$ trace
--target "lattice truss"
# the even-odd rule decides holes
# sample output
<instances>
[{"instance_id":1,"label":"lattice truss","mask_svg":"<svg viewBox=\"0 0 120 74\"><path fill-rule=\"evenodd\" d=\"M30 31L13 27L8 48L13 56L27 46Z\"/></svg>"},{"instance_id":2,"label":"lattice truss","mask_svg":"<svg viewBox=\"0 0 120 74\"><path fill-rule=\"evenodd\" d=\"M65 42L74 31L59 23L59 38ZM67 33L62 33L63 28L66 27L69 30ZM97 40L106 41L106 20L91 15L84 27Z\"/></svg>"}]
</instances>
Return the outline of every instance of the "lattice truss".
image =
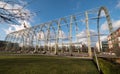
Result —
<instances>
[{"instance_id":1,"label":"lattice truss","mask_svg":"<svg viewBox=\"0 0 120 74\"><path fill-rule=\"evenodd\" d=\"M27 53L34 52L41 53L42 51L56 54L59 53L63 52L67 52L71 54L76 51L81 52L79 51L84 51L81 49L86 47L88 49L85 51L89 53L89 56L91 56L91 49L92 43L94 43L95 42L91 40L91 37L95 37L94 36L99 40L100 36L105 35L107 34L100 33L99 27L100 21L99 19L107 18L109 30L110 33L112 30L112 23L111 23L109 15L107 10L105 7L101 7L99 8L88 10L84 12L75 14L68 16L53 20L49 22L48 22L35 26L18 31L14 32L11 33L6 36L6 40L8 43L6 49L6 51L10 51L20 53ZM93 29L91 28L96 29L96 33L92 33L91 34L90 29ZM100 16L102 11L105 13L105 16ZM84 32L86 33L81 33Z\"/></svg>"}]
</instances>

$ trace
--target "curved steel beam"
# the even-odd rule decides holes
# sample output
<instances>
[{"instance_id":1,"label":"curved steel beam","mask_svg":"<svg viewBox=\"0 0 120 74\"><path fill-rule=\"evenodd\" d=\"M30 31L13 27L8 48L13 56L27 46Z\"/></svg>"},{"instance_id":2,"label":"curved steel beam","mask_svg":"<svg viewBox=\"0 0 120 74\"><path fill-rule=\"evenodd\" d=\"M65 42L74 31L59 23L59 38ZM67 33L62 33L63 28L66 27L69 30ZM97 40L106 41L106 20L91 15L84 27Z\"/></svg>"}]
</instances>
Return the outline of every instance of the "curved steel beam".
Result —
<instances>
[{"instance_id":1,"label":"curved steel beam","mask_svg":"<svg viewBox=\"0 0 120 74\"><path fill-rule=\"evenodd\" d=\"M112 22L110 18L110 16L106 7L102 6L102 8L101 6L98 12L97 27L98 31L98 36L99 48L101 50L100 37L100 29L99 31L100 21L99 23L101 12L104 11L106 19L108 24L109 31L110 35L113 31Z\"/></svg>"},{"instance_id":2,"label":"curved steel beam","mask_svg":"<svg viewBox=\"0 0 120 74\"><path fill-rule=\"evenodd\" d=\"M110 18L110 16L106 7L102 6L102 8L101 6L98 12L98 17L97 22L98 28L99 30L99 22L100 16L102 11L104 11L106 19L108 24L109 32L112 33L113 31L112 22Z\"/></svg>"}]
</instances>

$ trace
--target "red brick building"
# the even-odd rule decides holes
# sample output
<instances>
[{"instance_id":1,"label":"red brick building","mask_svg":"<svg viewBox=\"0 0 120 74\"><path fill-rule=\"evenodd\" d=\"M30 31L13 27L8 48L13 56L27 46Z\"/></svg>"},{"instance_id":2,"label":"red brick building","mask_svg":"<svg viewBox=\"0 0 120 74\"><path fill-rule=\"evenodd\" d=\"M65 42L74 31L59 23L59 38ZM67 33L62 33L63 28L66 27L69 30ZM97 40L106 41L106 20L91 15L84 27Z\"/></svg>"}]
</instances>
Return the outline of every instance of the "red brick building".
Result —
<instances>
[{"instance_id":1,"label":"red brick building","mask_svg":"<svg viewBox=\"0 0 120 74\"><path fill-rule=\"evenodd\" d=\"M112 50L116 48L118 48L116 49L120 48L120 28L119 28L116 30L108 36L108 46L110 50Z\"/></svg>"}]
</instances>

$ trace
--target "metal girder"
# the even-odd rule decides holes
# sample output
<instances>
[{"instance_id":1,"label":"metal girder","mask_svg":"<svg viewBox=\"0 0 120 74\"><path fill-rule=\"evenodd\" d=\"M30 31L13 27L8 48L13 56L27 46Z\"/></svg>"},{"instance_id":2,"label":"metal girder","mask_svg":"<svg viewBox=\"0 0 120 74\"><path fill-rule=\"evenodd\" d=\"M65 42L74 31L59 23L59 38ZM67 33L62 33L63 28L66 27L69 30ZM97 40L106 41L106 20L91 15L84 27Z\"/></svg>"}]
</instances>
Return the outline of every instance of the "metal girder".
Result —
<instances>
[{"instance_id":1,"label":"metal girder","mask_svg":"<svg viewBox=\"0 0 120 74\"><path fill-rule=\"evenodd\" d=\"M80 44L77 45L80 46L81 42L80 43L78 39L87 38L85 37L80 37L76 36L81 32L78 30L82 30L80 26L81 26L81 23L87 24L85 25L86 29L86 31L85 29L87 35L88 51L89 56L92 57L91 44L92 40L91 42L90 37L93 35L90 35L89 21L91 16L88 16L94 13L94 11L90 10L91 11L87 11L83 13L71 15L67 17L60 18L57 20L53 20L49 22L44 23L39 25L28 28L18 31L13 32L7 35L6 37L6 41L8 41L8 45L13 42L15 42L13 43L23 44L23 48L24 46L33 47L35 51L39 51L37 49L40 47L44 47L44 51L48 51L51 46L51 45L48 44L53 44L52 46L54 46L54 52L52 53L56 54L60 52L57 50L61 47L63 47L63 43L65 45L66 43L66 50L69 46L69 53L72 54L72 50L73 50L72 46L74 46L75 41ZM95 9L95 13L97 14L97 18L96 18L95 18L95 22L97 22L98 36L98 39L100 39L99 23L101 12L102 11L106 12L105 13L108 24L109 30L111 34L113 32L112 23L110 19L110 17L106 8L105 7L101 7L97 10L99 11L97 13ZM60 39L60 31L63 31L65 33L66 37L64 37L62 33L61 33L62 35ZM85 17L85 22L80 21L82 17L83 20ZM54 36L51 36L52 31ZM64 40L66 39L66 41L62 41ZM43 36L43 37L41 36L42 34ZM62 44L62 46L59 45ZM92 20L94 20L93 18ZM66 30L65 28L66 26ZM46 49L47 46L47 50ZM96 20L97 19L97 21Z\"/></svg>"},{"instance_id":2,"label":"metal girder","mask_svg":"<svg viewBox=\"0 0 120 74\"><path fill-rule=\"evenodd\" d=\"M104 11L106 19L108 24L109 32L110 34L113 33L113 29L112 22L110 18L110 16L106 7L103 6L99 8L98 15L97 23L98 35L99 48L102 52L101 48L100 37L100 29L99 31L100 25L99 27L100 24L99 23L102 10L103 11Z\"/></svg>"},{"instance_id":3,"label":"metal girder","mask_svg":"<svg viewBox=\"0 0 120 74\"><path fill-rule=\"evenodd\" d=\"M88 12L86 10L85 14L86 18L86 29L87 35L88 45L88 49L89 57L92 57L91 46L90 34L89 29L89 25L88 21L89 23L88 18Z\"/></svg>"}]
</instances>

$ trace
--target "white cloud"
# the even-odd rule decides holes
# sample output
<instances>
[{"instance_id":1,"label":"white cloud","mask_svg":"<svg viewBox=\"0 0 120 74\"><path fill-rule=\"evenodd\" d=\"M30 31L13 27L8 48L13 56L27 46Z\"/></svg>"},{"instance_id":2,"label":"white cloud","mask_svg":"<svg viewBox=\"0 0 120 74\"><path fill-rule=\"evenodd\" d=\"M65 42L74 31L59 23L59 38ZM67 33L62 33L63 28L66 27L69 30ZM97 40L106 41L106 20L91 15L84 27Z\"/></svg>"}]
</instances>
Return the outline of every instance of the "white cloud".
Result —
<instances>
[{"instance_id":1,"label":"white cloud","mask_svg":"<svg viewBox=\"0 0 120 74\"><path fill-rule=\"evenodd\" d=\"M113 26L115 29L119 27L120 27L120 20L116 20L118 21L113 21Z\"/></svg>"},{"instance_id":2,"label":"white cloud","mask_svg":"<svg viewBox=\"0 0 120 74\"><path fill-rule=\"evenodd\" d=\"M102 9L101 14L100 16L103 17L105 16L105 13Z\"/></svg>"},{"instance_id":3,"label":"white cloud","mask_svg":"<svg viewBox=\"0 0 120 74\"><path fill-rule=\"evenodd\" d=\"M103 41L107 41L107 36L100 36L100 40Z\"/></svg>"},{"instance_id":4,"label":"white cloud","mask_svg":"<svg viewBox=\"0 0 120 74\"><path fill-rule=\"evenodd\" d=\"M86 30L85 30L81 32L77 35L78 41L79 42L81 42L87 45L87 35ZM91 42L91 46L94 46L98 39L97 36L93 36L98 34L97 33L95 30L90 30L90 32L91 38L90 36Z\"/></svg>"},{"instance_id":5,"label":"white cloud","mask_svg":"<svg viewBox=\"0 0 120 74\"><path fill-rule=\"evenodd\" d=\"M3 29L6 33L7 34L11 33L12 31L13 33L12 27L7 28L9 29Z\"/></svg>"},{"instance_id":6,"label":"white cloud","mask_svg":"<svg viewBox=\"0 0 120 74\"><path fill-rule=\"evenodd\" d=\"M77 36L79 38L86 38L87 37L87 33L86 30L84 30L80 32ZM90 35L96 35L98 33L94 30L90 30Z\"/></svg>"},{"instance_id":7,"label":"white cloud","mask_svg":"<svg viewBox=\"0 0 120 74\"><path fill-rule=\"evenodd\" d=\"M108 30L108 27L107 22L104 22L101 26L100 30L104 31Z\"/></svg>"},{"instance_id":8,"label":"white cloud","mask_svg":"<svg viewBox=\"0 0 120 74\"><path fill-rule=\"evenodd\" d=\"M11 14L15 16L16 17L21 17L23 18L18 20L28 20L29 19L31 14L29 10L24 8L23 6L19 4L15 4L14 2L14 4L10 4L8 1L8 3L4 1L0 1L0 8L2 8L8 11L6 11L6 12Z\"/></svg>"},{"instance_id":9,"label":"white cloud","mask_svg":"<svg viewBox=\"0 0 120 74\"><path fill-rule=\"evenodd\" d=\"M67 37L64 32L65 31L60 30L59 33L59 38L63 39L67 38Z\"/></svg>"},{"instance_id":10,"label":"white cloud","mask_svg":"<svg viewBox=\"0 0 120 74\"><path fill-rule=\"evenodd\" d=\"M31 21L31 12L27 9L24 8L23 5L27 4L27 3L21 0L18 1L21 3L17 3L17 2L13 4L9 3L10 2L0 1L0 8L4 8L6 11L7 9L6 14L10 14L9 13L15 16L15 17L19 17L17 18L16 18L18 23L22 24L21 25L15 24L9 24L9 28L4 29L4 30L6 33L7 34L11 33L11 32L20 30L25 28L26 27L31 27L29 21L30 19ZM3 19L2 21L4 22ZM20 17L22 18L19 18Z\"/></svg>"},{"instance_id":11,"label":"white cloud","mask_svg":"<svg viewBox=\"0 0 120 74\"><path fill-rule=\"evenodd\" d=\"M78 41L79 42L83 43L87 45L87 35L86 30L85 30L81 32L77 35ZM97 33L95 30L90 30L90 34L91 38L90 36L91 44L91 46L96 46L94 45L98 42L98 38ZM100 36L100 40L102 41L106 41L107 40L107 36Z\"/></svg>"},{"instance_id":12,"label":"white cloud","mask_svg":"<svg viewBox=\"0 0 120 74\"><path fill-rule=\"evenodd\" d=\"M44 32L40 31L42 32L38 32L37 35L38 39L42 40L46 39L44 38L47 37L48 33L48 31ZM59 36L58 34L59 39L67 39L67 37L64 32L65 31L59 30ZM55 33L51 31L50 32L49 36L50 34L49 39L51 40L55 40L56 38Z\"/></svg>"},{"instance_id":13,"label":"white cloud","mask_svg":"<svg viewBox=\"0 0 120 74\"><path fill-rule=\"evenodd\" d=\"M43 32L41 30L38 34L37 32L37 36L39 40L44 40L45 37Z\"/></svg>"},{"instance_id":14,"label":"white cloud","mask_svg":"<svg viewBox=\"0 0 120 74\"><path fill-rule=\"evenodd\" d=\"M120 20L115 20L117 21L113 21L112 24L114 30L120 27ZM108 30L108 26L107 22L104 22L101 26L100 30L103 31L107 31Z\"/></svg>"},{"instance_id":15,"label":"white cloud","mask_svg":"<svg viewBox=\"0 0 120 74\"><path fill-rule=\"evenodd\" d=\"M22 21L21 24L23 25L19 25L11 24L9 25L8 29L3 29L6 33L7 34L11 33L12 32L20 30L25 29L25 25L27 27L31 27L29 22L25 21Z\"/></svg>"},{"instance_id":16,"label":"white cloud","mask_svg":"<svg viewBox=\"0 0 120 74\"><path fill-rule=\"evenodd\" d=\"M101 25L100 30L101 32L105 32L109 31L109 30L107 22L105 22ZM120 27L120 20L117 20L112 22L113 30L115 30ZM103 41L107 40L107 36L101 36L101 40Z\"/></svg>"}]
</instances>

